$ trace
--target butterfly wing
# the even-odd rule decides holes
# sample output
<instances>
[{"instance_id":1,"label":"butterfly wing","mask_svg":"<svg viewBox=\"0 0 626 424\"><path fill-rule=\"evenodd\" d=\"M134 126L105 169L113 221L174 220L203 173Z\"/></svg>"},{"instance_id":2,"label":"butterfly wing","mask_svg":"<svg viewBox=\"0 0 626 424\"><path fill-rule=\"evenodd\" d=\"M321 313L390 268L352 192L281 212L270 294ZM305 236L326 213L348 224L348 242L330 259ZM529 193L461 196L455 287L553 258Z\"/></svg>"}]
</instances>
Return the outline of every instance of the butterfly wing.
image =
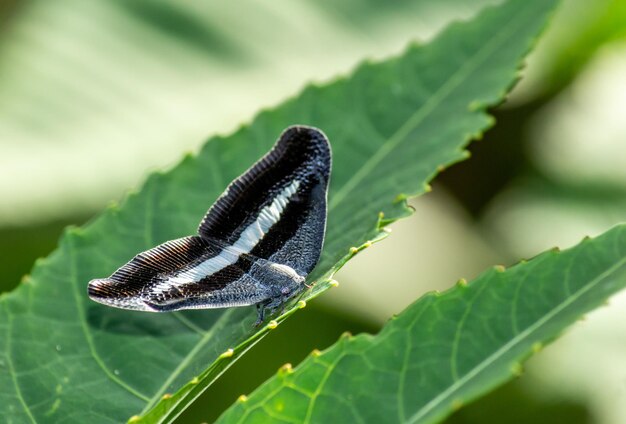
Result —
<instances>
[{"instance_id":1,"label":"butterfly wing","mask_svg":"<svg viewBox=\"0 0 626 424\"><path fill-rule=\"evenodd\" d=\"M211 308L252 305L270 297L267 289L249 274L254 263L254 259L217 243L210 243L197 236L191 236L167 242L137 255L108 278L92 280L88 287L88 294L94 301L119 308L149 311L167 311L197 308Z\"/></svg>"},{"instance_id":2,"label":"butterfly wing","mask_svg":"<svg viewBox=\"0 0 626 424\"><path fill-rule=\"evenodd\" d=\"M262 158L241 176L232 182L209 210L199 226L199 235L206 240L220 240L245 253L291 267L302 275L308 274L316 265L320 256L325 233L327 206L327 191L331 167L331 154L329 142L323 133L315 128L300 126L293 126L284 131L271 151Z\"/></svg>"},{"instance_id":3,"label":"butterfly wing","mask_svg":"<svg viewBox=\"0 0 626 424\"><path fill-rule=\"evenodd\" d=\"M271 151L231 184L210 209L200 224L199 235L169 241L138 255L106 279L91 280L88 287L89 296L95 301L119 308L150 311L168 311L182 309L240 306L258 303L275 297L281 288L299 286L301 278L310 272L319 260L325 231L326 219L326 198L331 162L329 142L321 132L312 128L298 126L287 128ZM282 286L277 282L282 278Z\"/></svg>"}]
</instances>

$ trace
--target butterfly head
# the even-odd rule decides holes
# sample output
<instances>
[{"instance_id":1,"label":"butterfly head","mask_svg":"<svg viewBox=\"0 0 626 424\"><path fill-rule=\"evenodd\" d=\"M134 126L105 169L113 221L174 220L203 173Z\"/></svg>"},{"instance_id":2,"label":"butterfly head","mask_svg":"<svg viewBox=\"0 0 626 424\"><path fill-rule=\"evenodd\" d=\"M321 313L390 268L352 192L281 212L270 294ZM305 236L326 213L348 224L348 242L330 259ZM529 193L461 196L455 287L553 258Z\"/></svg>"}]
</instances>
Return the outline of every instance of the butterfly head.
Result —
<instances>
[{"instance_id":1,"label":"butterfly head","mask_svg":"<svg viewBox=\"0 0 626 424\"><path fill-rule=\"evenodd\" d=\"M276 294L281 296L284 298L289 298L302 290L305 286L305 278L292 268L286 265L274 263L270 263L265 269L263 273L266 274L264 279L268 285L272 287Z\"/></svg>"}]
</instances>

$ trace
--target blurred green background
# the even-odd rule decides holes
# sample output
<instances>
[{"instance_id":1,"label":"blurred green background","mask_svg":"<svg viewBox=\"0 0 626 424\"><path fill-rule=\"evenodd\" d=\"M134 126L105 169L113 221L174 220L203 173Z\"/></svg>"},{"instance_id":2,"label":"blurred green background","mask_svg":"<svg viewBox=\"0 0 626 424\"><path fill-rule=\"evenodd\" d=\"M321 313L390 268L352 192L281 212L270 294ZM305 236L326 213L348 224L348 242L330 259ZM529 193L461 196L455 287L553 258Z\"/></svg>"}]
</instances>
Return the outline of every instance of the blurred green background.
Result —
<instances>
[{"instance_id":1,"label":"blurred green background","mask_svg":"<svg viewBox=\"0 0 626 424\"><path fill-rule=\"evenodd\" d=\"M131 188L138 188L149 171L169 167L189 151L195 151L210 134L230 132L261 109L275 105L309 83L322 83L349 72L361 60L389 57L412 41L425 42L451 21L469 18L484 6L499 1L427 0L385 2L349 0L247 2L235 5L226 1L118 0L4 1L0 6L0 290L10 291L30 269L35 259L52 251L64 225L85 223L111 201L120 201ZM622 0L565 0L522 73L524 77L505 104L493 111L498 124L470 148L473 158L446 171L435 181L433 192L413 201L415 216L394 225L392 237L355 258L338 276L341 285L274 331L231 369L180 419L181 423L209 422L242 393L248 393L286 362L296 364L314 348L325 349L343 332L375 331L391 316L427 290L445 289L462 277L470 279L492 263L510 264L556 245L566 248L586 235L595 235L626 219L626 2ZM569 331L564 337L529 362L525 375L448 418L449 423L625 423L626 411L626 295L621 295Z\"/></svg>"}]
</instances>

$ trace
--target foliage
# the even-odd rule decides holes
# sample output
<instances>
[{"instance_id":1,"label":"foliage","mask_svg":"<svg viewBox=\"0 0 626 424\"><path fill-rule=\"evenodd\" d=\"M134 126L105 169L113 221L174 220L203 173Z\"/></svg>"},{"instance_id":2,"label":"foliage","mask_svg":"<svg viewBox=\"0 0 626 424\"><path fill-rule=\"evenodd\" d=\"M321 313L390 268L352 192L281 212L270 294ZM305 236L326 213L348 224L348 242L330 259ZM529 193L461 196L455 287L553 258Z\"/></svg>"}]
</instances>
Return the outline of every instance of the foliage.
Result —
<instances>
[{"instance_id":1,"label":"foliage","mask_svg":"<svg viewBox=\"0 0 626 424\"><path fill-rule=\"evenodd\" d=\"M170 172L153 174L138 193L131 195L121 207L113 206L84 229L70 228L61 239L59 249L46 259L39 261L20 287L0 301L4 318L0 324L0 363L6 370L0 374L2 412L20 421L82 421L115 422L141 412L133 421L171 422L239 356L309 300L332 286L332 275L358 251L385 236L384 226L409 214L404 199L423 193L437 172L466 156L462 149L471 138L478 137L492 123L485 109L502 101L517 77L519 65L554 7L555 1L535 0L523 2L512 0L485 11L472 21L451 25L429 44L411 47L396 59L361 66L349 77L324 86L311 86L276 109L261 113L255 120L232 135L210 139L197 156L188 156ZM85 286L91 278L105 276L138 252L163 241L193 233L201 215L227 184L266 151L283 128L294 123L313 125L323 129L333 143L334 165L329 201L328 233L322 259L309 281L316 286L282 315L258 331L251 326L255 313L248 308L153 315L108 309L87 300ZM473 380L464 391L423 416L439 418L449 412L456 400L468 401L504 379L503 368L495 368L488 381ZM329 350L341 360L351 348L361 349L374 342L364 335ZM466 290L456 289L435 302L431 295L414 306L426 309L429 304L446 305L446 298L465 303L465 297L453 293L473 293L474 285ZM449 377L458 379L490 350L477 350L469 361L465 355ZM496 296L497 283L482 281L486 297ZM516 362L529 350L527 344L509 352ZM541 333L540 341L553 336L558 329L549 325L551 332ZM274 379L254 397L262 400ZM239 405L230 413L232 418L244 407ZM572 320L568 317L558 322L560 328ZM453 314L474 311L458 307ZM500 338L487 347L497 349ZM305 406L311 414L318 413L316 408ZM403 409L404 419L414 414ZM497 281L497 272L486 276ZM315 360L307 361L303 371Z\"/></svg>"},{"instance_id":2,"label":"foliage","mask_svg":"<svg viewBox=\"0 0 626 424\"><path fill-rule=\"evenodd\" d=\"M610 295L626 286L626 226L619 226L594 240L586 239L578 246L563 252L553 250L509 268L495 267L468 284L464 279L444 294L430 292L389 322L378 335L347 336L324 352L315 352L294 371L287 366L246 399L242 399L221 417L220 422L312 422L396 422L427 423L438 422L453 411L522 371L521 361L539 350L585 313L605 302Z\"/></svg>"}]
</instances>

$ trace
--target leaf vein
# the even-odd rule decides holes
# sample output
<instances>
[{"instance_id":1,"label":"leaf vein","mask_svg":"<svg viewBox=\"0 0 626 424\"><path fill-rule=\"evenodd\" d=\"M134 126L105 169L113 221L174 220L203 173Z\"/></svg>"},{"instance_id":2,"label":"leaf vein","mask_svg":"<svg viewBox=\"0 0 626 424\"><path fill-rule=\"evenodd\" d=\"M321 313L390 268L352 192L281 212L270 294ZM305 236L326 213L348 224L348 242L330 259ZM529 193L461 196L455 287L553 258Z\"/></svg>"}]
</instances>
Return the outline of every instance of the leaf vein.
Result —
<instances>
[{"instance_id":1,"label":"leaf vein","mask_svg":"<svg viewBox=\"0 0 626 424\"><path fill-rule=\"evenodd\" d=\"M468 381L479 373L533 333L537 329L561 312L571 304L618 269L626 265L626 256L624 258L610 267L587 284L584 285L569 298L558 305L520 333L499 349L479 363L470 370L462 377L451 385L414 414L408 422L416 422L425 416L461 387Z\"/></svg>"},{"instance_id":2,"label":"leaf vein","mask_svg":"<svg viewBox=\"0 0 626 424\"><path fill-rule=\"evenodd\" d=\"M19 401L27 415L32 423L37 423L24 398L19 384L13 363L11 353L11 335L10 333L12 325L12 317L8 310L8 306L5 305L4 309L6 313L8 322L7 323L7 336L5 348L5 352L7 363L11 377L12 381L14 387Z\"/></svg>"},{"instance_id":3,"label":"leaf vein","mask_svg":"<svg viewBox=\"0 0 626 424\"><path fill-rule=\"evenodd\" d=\"M73 238L69 233L66 238L69 245L67 249L69 258L70 270L69 278L72 286L80 325L92 357L99 366L111 380L138 398L144 401L148 401L148 397L135 389L114 374L106 365L98 353L95 347L92 336L87 326L83 302L80 296L77 276L76 261L74 250Z\"/></svg>"}]
</instances>

